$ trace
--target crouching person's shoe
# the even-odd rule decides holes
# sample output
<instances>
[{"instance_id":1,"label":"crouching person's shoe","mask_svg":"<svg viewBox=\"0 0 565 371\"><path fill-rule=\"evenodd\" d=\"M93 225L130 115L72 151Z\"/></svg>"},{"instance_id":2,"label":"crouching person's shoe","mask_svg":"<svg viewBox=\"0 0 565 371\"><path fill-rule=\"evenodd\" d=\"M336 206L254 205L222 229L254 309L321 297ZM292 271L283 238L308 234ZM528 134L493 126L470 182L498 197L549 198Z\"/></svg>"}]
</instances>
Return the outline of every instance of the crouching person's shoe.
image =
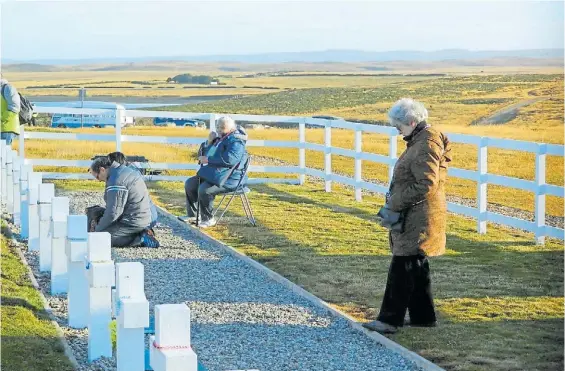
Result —
<instances>
[{"instance_id":1,"label":"crouching person's shoe","mask_svg":"<svg viewBox=\"0 0 565 371\"><path fill-rule=\"evenodd\" d=\"M398 329L397 327L377 320L374 321L361 324L365 328L369 330L378 332L384 334L390 334L395 333L399 330Z\"/></svg>"},{"instance_id":2,"label":"crouching person's shoe","mask_svg":"<svg viewBox=\"0 0 565 371\"><path fill-rule=\"evenodd\" d=\"M161 245L160 244L156 238L153 229L147 229L143 231L141 236L142 244L144 247L153 248L157 248Z\"/></svg>"},{"instance_id":3,"label":"crouching person's shoe","mask_svg":"<svg viewBox=\"0 0 565 371\"><path fill-rule=\"evenodd\" d=\"M207 228L215 226L217 223L216 219L215 218L211 218L211 219L204 221L200 222L198 225L198 227L203 228Z\"/></svg>"}]
</instances>

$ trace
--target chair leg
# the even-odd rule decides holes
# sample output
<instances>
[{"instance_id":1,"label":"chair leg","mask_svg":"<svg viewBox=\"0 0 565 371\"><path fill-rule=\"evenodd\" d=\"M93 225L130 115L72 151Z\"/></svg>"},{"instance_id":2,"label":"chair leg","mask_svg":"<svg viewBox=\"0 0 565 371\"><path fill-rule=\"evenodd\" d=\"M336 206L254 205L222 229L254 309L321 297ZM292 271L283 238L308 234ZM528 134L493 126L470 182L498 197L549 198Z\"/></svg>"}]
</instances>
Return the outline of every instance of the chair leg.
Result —
<instances>
[{"instance_id":1,"label":"chair leg","mask_svg":"<svg viewBox=\"0 0 565 371\"><path fill-rule=\"evenodd\" d=\"M229 207L235 196L235 195L236 194L232 193L230 198L222 212L220 216L217 220L217 223L219 223L219 222L222 218Z\"/></svg>"},{"instance_id":2,"label":"chair leg","mask_svg":"<svg viewBox=\"0 0 565 371\"><path fill-rule=\"evenodd\" d=\"M245 193L241 196L244 198L247 205L247 207L249 211L250 218L250 222L251 222L253 226L256 226L256 221L253 214L250 203Z\"/></svg>"},{"instance_id":3,"label":"chair leg","mask_svg":"<svg viewBox=\"0 0 565 371\"><path fill-rule=\"evenodd\" d=\"M218 204L214 212L213 213L212 217L215 217L216 213L217 215L218 210L220 210L222 204L227 194L224 194L222 198Z\"/></svg>"},{"instance_id":4,"label":"chair leg","mask_svg":"<svg viewBox=\"0 0 565 371\"><path fill-rule=\"evenodd\" d=\"M243 195L240 194L240 198L242 205L244 211L247 218L249 219L249 213L246 205L244 201Z\"/></svg>"}]
</instances>

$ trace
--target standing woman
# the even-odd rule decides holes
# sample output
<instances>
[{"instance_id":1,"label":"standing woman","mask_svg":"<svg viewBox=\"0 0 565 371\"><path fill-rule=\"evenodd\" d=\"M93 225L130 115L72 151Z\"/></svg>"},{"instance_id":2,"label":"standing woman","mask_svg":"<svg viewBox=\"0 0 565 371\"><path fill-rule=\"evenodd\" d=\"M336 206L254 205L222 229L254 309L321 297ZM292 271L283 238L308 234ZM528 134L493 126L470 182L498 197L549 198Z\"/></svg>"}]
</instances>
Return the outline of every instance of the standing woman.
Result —
<instances>
[{"instance_id":1,"label":"standing woman","mask_svg":"<svg viewBox=\"0 0 565 371\"><path fill-rule=\"evenodd\" d=\"M407 309L410 317L410 325L431 327L436 325L436 318L432 294L428 256L440 256L445 252L447 206L445 192L445 185L447 173L447 163L451 161L451 150L448 138L427 123L428 113L423 104L408 98L403 98L395 103L388 113L390 124L395 127L404 138L407 146L395 165L393 177L385 205L378 215L381 225L390 229L389 241L393 256L389 269L386 287L378 320L363 324L365 328L383 333L393 333L405 324L404 319Z\"/></svg>"}]
</instances>

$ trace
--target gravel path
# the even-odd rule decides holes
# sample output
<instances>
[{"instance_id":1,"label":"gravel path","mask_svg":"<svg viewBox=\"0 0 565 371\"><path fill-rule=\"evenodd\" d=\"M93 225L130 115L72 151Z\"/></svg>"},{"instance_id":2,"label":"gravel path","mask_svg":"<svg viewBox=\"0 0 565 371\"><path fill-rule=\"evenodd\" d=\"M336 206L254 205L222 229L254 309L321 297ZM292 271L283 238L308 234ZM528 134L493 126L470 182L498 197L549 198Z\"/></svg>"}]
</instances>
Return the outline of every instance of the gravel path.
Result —
<instances>
[{"instance_id":1,"label":"gravel path","mask_svg":"<svg viewBox=\"0 0 565 371\"><path fill-rule=\"evenodd\" d=\"M208 370L233 370L250 369L274 371L279 370L419 370L415 364L377 343L350 327L344 319L334 317L242 261L197 236L188 228L161 214L156 233L163 247L158 249L134 248L115 248L112 253L116 262L141 261L145 268L145 291L152 310L155 304L187 302L192 311L192 340L199 359ZM116 359L104 359L91 364L87 364L87 330L75 330L66 326L67 317L66 298L49 295L49 275L38 272L38 253L23 251L80 365L79 370L114 370ZM101 193L83 192L56 192L60 196L68 196L71 200L71 214L82 214L86 206L103 203Z\"/></svg>"}]
</instances>

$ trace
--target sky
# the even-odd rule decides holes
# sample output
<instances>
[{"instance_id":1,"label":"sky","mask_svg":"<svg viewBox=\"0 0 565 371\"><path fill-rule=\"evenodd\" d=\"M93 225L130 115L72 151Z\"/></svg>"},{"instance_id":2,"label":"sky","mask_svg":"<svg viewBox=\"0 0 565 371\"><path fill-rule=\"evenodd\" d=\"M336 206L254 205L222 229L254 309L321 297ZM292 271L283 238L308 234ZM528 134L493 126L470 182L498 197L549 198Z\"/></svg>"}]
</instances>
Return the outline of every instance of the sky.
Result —
<instances>
[{"instance_id":1,"label":"sky","mask_svg":"<svg viewBox=\"0 0 565 371\"><path fill-rule=\"evenodd\" d=\"M564 48L564 7L562 1L418 1L210 1L101 1L6 1L1 3L1 58L17 60L110 58L127 57L210 55L314 51L333 49L351 49L371 51L466 49L471 50L500 50Z\"/></svg>"}]
</instances>

